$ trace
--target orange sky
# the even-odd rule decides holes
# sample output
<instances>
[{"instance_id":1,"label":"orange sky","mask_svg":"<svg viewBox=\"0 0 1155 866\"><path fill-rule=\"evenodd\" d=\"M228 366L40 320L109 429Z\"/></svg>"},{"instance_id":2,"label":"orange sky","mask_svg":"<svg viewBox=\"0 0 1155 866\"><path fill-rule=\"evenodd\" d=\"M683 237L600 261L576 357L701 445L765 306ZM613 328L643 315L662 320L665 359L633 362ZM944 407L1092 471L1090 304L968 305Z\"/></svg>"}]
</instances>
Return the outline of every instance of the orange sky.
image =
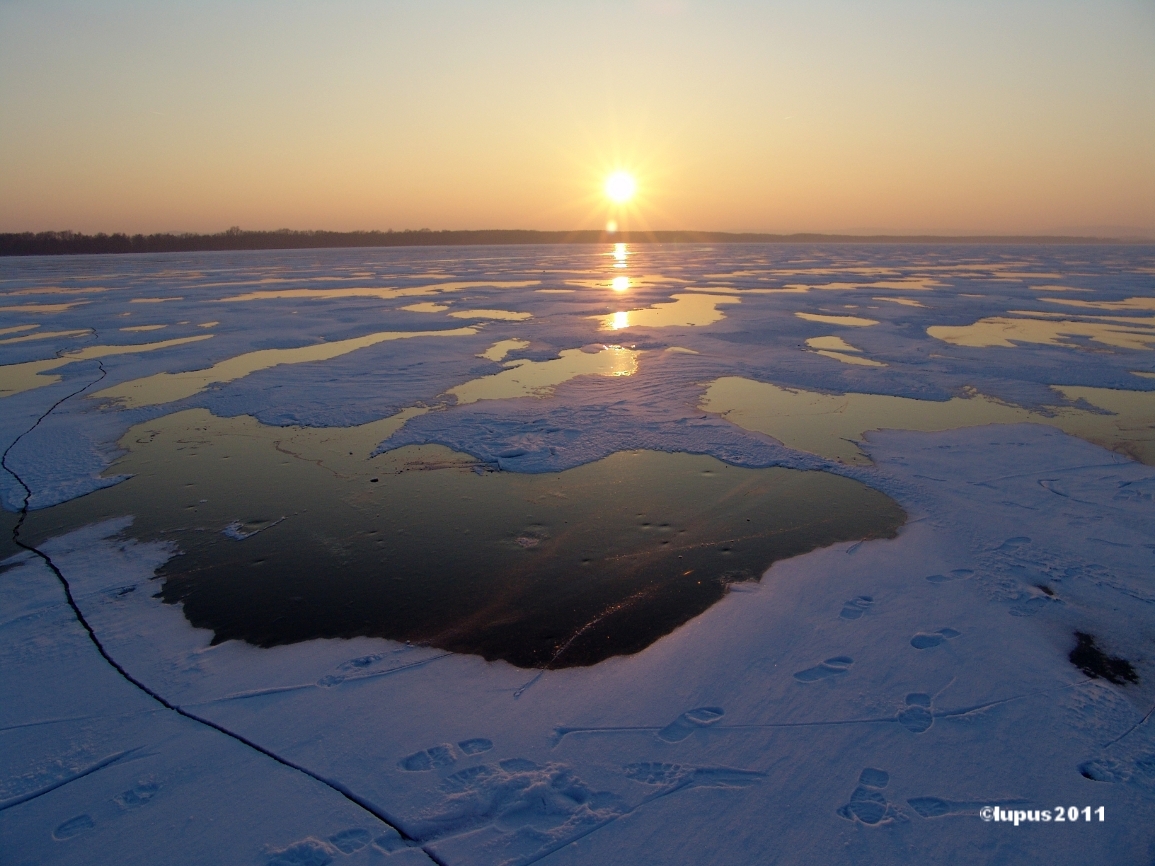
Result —
<instances>
[{"instance_id":1,"label":"orange sky","mask_svg":"<svg viewBox=\"0 0 1155 866\"><path fill-rule=\"evenodd\" d=\"M1155 234L1155 3L1135 2L734 2L347 2L49 2L0 2L0 231L218 231L224 228L586 228L603 226L611 213L601 189L605 175L619 166L636 172L640 188L629 228L773 231L1000 232L1102 231Z\"/></svg>"}]
</instances>

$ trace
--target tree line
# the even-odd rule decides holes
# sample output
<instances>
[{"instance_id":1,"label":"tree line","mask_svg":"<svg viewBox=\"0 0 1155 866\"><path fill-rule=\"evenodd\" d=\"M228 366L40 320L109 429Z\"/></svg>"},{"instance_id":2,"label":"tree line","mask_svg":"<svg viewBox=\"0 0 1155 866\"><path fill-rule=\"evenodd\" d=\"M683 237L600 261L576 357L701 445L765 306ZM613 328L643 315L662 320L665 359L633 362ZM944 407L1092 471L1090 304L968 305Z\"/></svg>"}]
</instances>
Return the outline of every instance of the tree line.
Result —
<instances>
[{"instance_id":1,"label":"tree line","mask_svg":"<svg viewBox=\"0 0 1155 866\"><path fill-rule=\"evenodd\" d=\"M154 253L366 247L593 243L625 242L632 243L1031 243L1114 243L1104 238L1041 236L861 236L806 233L784 234L672 231L639 232L502 230L455 230L353 231L349 232L280 230L270 231L249 231L234 227L216 234L177 233L138 234L114 233L85 234L69 231L0 233L0 256Z\"/></svg>"}]
</instances>

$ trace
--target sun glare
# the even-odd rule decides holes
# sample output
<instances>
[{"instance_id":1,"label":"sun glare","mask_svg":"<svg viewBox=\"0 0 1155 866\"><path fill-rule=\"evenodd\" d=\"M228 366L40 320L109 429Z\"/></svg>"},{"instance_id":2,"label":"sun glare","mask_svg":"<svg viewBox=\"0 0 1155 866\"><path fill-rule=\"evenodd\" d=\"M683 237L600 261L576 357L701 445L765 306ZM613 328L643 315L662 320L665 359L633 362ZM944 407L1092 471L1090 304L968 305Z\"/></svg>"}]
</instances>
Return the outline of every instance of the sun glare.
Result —
<instances>
[{"instance_id":1,"label":"sun glare","mask_svg":"<svg viewBox=\"0 0 1155 866\"><path fill-rule=\"evenodd\" d=\"M616 171L609 176L605 183L605 194L613 201L618 204L622 204L628 201L634 196L637 186L634 177L625 171Z\"/></svg>"}]
</instances>

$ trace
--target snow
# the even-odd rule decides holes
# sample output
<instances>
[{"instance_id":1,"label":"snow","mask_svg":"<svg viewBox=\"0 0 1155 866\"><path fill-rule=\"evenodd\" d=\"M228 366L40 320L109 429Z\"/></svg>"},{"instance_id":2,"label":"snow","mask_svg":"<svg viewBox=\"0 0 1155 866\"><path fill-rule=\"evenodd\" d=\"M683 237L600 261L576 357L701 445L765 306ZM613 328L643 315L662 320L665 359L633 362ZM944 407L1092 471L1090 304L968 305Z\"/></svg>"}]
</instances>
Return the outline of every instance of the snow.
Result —
<instances>
[{"instance_id":1,"label":"snow","mask_svg":"<svg viewBox=\"0 0 1155 866\"><path fill-rule=\"evenodd\" d=\"M681 248L631 249L629 267L645 275L615 309L607 251L564 248L277 253L33 261L0 264L6 292L53 284L92 302L50 314L62 329L112 329L162 322L176 338L215 318L212 340L105 358L99 391L149 377L203 370L251 353L333 343L401 330L460 327L453 310L530 310L531 320L488 320L451 339L386 340L322 360L263 368L160 406L128 408L79 395L63 402L8 453L39 509L103 485L119 438L134 423L196 406L277 424L372 427L363 451L434 441L518 471L559 471L631 447L708 453L737 465L827 469L857 478L893 496L911 517L896 539L842 544L774 564L758 584L736 584L720 603L642 652L589 667L540 672L380 639L320 640L269 649L219 643L154 598L153 574L176 550L131 539L131 515L78 529L42 544L110 658L184 716L129 683L96 651L43 558L21 552L3 563L0 603L0 845L6 863L501 863L1143 863L1155 856L1155 721L1154 469L1045 423L1055 409L1099 417L1094 389L1150 390L1151 356L1141 342L966 346L934 340L927 327L965 327L1030 306L1040 281L1092 290L1096 316L1141 311L1152 290L1150 248ZM948 401L966 387L1042 421L922 431L848 429L861 464L790 447L701 408L711 384L728 376L806 393ZM698 295L733 289L713 322L624 329L613 337L637 366L604 376L602 316L663 305L689 287ZM62 380L4 398L0 432L10 444L59 400L101 376L92 359L55 367ZM512 397L455 404L452 389L573 358L591 367ZM1126 686L1088 677L1067 660L1077 631L1093 634L1103 651L1132 661L1140 683ZM806 347L832 325L793 314L878 320L854 331L854 346L886 368L839 363ZM980 821L980 808L1105 807L1106 821L1018 826ZM73 345L66 341L1 345L3 363L42 361ZM275 277L285 298L217 303ZM401 306L420 289L447 308L416 317ZM917 290L922 306L871 303L874 294ZM25 492L5 477L5 504L17 509ZM238 543L258 528L236 523L223 543ZM1149 436L1151 422L1137 415L1134 436ZM128 306L141 296L183 299ZM331 281L341 299L318 300Z\"/></svg>"}]
</instances>

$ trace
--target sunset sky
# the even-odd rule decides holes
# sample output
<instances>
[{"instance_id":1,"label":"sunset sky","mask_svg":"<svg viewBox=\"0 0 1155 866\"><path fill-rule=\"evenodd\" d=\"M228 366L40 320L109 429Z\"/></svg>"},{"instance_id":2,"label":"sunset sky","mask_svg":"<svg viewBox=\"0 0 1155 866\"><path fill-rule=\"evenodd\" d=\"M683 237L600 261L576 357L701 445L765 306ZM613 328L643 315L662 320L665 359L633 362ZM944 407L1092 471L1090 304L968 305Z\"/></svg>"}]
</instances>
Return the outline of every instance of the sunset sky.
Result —
<instances>
[{"instance_id":1,"label":"sunset sky","mask_svg":"<svg viewBox=\"0 0 1155 866\"><path fill-rule=\"evenodd\" d=\"M1090 232L1155 234L1155 4L1148 0L954 2L817 0L803 3L649 0L630 2L466 2L459 0L280 2L6 2L0 2L0 231L218 231L236 224L248 229L595 228L613 216L603 182L617 168L633 172L639 189L625 217L629 228L769 231L980 233Z\"/></svg>"}]
</instances>

